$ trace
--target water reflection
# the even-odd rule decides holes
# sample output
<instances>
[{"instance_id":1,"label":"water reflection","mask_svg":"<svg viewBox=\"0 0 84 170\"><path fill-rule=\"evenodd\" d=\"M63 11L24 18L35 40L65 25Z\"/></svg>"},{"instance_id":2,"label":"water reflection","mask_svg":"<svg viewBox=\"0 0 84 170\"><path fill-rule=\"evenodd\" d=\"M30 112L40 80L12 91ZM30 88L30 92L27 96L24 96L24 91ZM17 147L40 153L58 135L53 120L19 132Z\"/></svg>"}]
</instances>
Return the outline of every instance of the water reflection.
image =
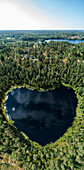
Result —
<instances>
[{"instance_id":1,"label":"water reflection","mask_svg":"<svg viewBox=\"0 0 84 170\"><path fill-rule=\"evenodd\" d=\"M15 122L15 126L17 127L19 131L23 131L24 132L28 135L31 140L34 140L39 143L43 145L47 144L45 143L53 142L61 136L62 136L69 126L71 126L71 124L75 115L76 106L77 104L77 100L73 90L65 88L66 87L62 87L58 88L54 89L56 90L45 92L38 92L30 90L24 89L26 88L16 89L14 90L9 93L8 98L6 102L6 106L8 111L8 113Z\"/></svg>"}]
</instances>

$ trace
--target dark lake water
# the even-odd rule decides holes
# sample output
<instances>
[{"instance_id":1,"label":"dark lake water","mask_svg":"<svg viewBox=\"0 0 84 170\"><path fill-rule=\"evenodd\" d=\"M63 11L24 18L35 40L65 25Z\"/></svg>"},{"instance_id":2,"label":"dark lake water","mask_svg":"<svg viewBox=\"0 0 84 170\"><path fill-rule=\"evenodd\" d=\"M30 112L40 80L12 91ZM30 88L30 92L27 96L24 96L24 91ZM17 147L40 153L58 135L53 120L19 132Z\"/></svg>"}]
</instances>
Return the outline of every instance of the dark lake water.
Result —
<instances>
[{"instance_id":1,"label":"dark lake water","mask_svg":"<svg viewBox=\"0 0 84 170\"><path fill-rule=\"evenodd\" d=\"M56 41L54 42L61 41L67 41L74 44L78 44L82 42L84 42L84 40L74 40L62 39L49 39L44 41L47 42L47 43L51 41ZM41 41L37 41L40 43L41 43ZM37 43L37 42L36 41L36 43Z\"/></svg>"},{"instance_id":2,"label":"dark lake water","mask_svg":"<svg viewBox=\"0 0 84 170\"><path fill-rule=\"evenodd\" d=\"M8 100L7 98L5 105L6 103L7 116L11 118L11 119L15 121L14 125L18 128L18 131L22 131L33 141L35 141L42 145L45 145L51 142L54 142L59 138L66 132L67 128L71 126L74 118L76 114L77 99L75 94L73 90L72 89L68 89L64 87L59 87L61 88L56 88L55 90L51 90L47 92L39 92L31 90L29 90L25 88L20 88L15 89L8 94Z\"/></svg>"}]
</instances>

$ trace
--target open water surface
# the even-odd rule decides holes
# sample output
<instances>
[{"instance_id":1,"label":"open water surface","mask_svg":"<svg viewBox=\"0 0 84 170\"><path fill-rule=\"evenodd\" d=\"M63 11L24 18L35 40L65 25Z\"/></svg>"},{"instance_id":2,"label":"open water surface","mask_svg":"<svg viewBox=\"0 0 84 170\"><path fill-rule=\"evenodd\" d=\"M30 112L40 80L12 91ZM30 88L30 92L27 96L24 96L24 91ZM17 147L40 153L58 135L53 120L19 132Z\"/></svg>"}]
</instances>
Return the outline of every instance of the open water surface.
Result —
<instances>
[{"instance_id":1,"label":"open water surface","mask_svg":"<svg viewBox=\"0 0 84 170\"><path fill-rule=\"evenodd\" d=\"M8 117L16 122L13 124L16 126L19 132L22 131L33 141L35 141L42 145L45 145L51 142L54 142L63 135L72 124L73 120L76 115L77 99L75 94L73 90L63 87L59 87L61 88L57 88L54 90L50 90L46 92L38 92L33 90L29 90L25 88L17 88L8 93L8 98L5 103L7 112L7 117Z\"/></svg>"},{"instance_id":2,"label":"open water surface","mask_svg":"<svg viewBox=\"0 0 84 170\"><path fill-rule=\"evenodd\" d=\"M63 42L61 41L66 41L70 43L77 44L82 43L80 42L84 42L84 40L75 40L63 39L50 39L43 41L49 43L51 41L55 41L55 42L60 41ZM36 44L39 43L41 43L41 41L37 41L39 42L36 42Z\"/></svg>"}]
</instances>

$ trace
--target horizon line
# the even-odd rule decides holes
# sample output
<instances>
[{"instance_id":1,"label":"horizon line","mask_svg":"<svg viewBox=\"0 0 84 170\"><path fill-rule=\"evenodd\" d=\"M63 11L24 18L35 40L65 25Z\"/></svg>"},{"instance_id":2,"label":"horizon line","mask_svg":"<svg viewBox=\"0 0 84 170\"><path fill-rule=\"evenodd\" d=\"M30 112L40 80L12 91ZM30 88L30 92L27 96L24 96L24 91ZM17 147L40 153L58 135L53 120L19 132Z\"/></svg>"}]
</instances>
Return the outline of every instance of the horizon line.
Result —
<instances>
[{"instance_id":1,"label":"horizon line","mask_svg":"<svg viewBox=\"0 0 84 170\"><path fill-rule=\"evenodd\" d=\"M17 29L13 30L14 29L8 29L10 30L2 29L4 30L0 30L1 31L84 31L84 29L36 29L38 30L34 29L28 29L30 30L26 29L22 29L22 30Z\"/></svg>"}]
</instances>

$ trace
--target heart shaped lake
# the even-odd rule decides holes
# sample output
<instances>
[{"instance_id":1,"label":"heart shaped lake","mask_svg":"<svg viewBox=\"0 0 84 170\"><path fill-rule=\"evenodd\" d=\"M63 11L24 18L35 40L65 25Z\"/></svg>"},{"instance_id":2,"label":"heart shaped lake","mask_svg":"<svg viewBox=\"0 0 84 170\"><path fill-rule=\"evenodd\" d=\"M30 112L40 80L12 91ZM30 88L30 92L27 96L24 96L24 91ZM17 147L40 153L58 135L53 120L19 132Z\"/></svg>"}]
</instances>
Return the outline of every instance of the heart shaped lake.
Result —
<instances>
[{"instance_id":1,"label":"heart shaped lake","mask_svg":"<svg viewBox=\"0 0 84 170\"><path fill-rule=\"evenodd\" d=\"M22 131L33 141L35 141L44 146L45 145L51 142L54 142L63 135L72 124L73 120L76 115L77 99L75 94L73 90L72 89L68 89L65 87L62 87L58 88L54 89L56 90L51 90L44 92L38 92L33 90L29 90L25 88L17 88L13 90L8 93L8 98L5 103L7 112L7 116L10 119L14 120L14 124L17 128L19 132Z\"/></svg>"}]
</instances>

